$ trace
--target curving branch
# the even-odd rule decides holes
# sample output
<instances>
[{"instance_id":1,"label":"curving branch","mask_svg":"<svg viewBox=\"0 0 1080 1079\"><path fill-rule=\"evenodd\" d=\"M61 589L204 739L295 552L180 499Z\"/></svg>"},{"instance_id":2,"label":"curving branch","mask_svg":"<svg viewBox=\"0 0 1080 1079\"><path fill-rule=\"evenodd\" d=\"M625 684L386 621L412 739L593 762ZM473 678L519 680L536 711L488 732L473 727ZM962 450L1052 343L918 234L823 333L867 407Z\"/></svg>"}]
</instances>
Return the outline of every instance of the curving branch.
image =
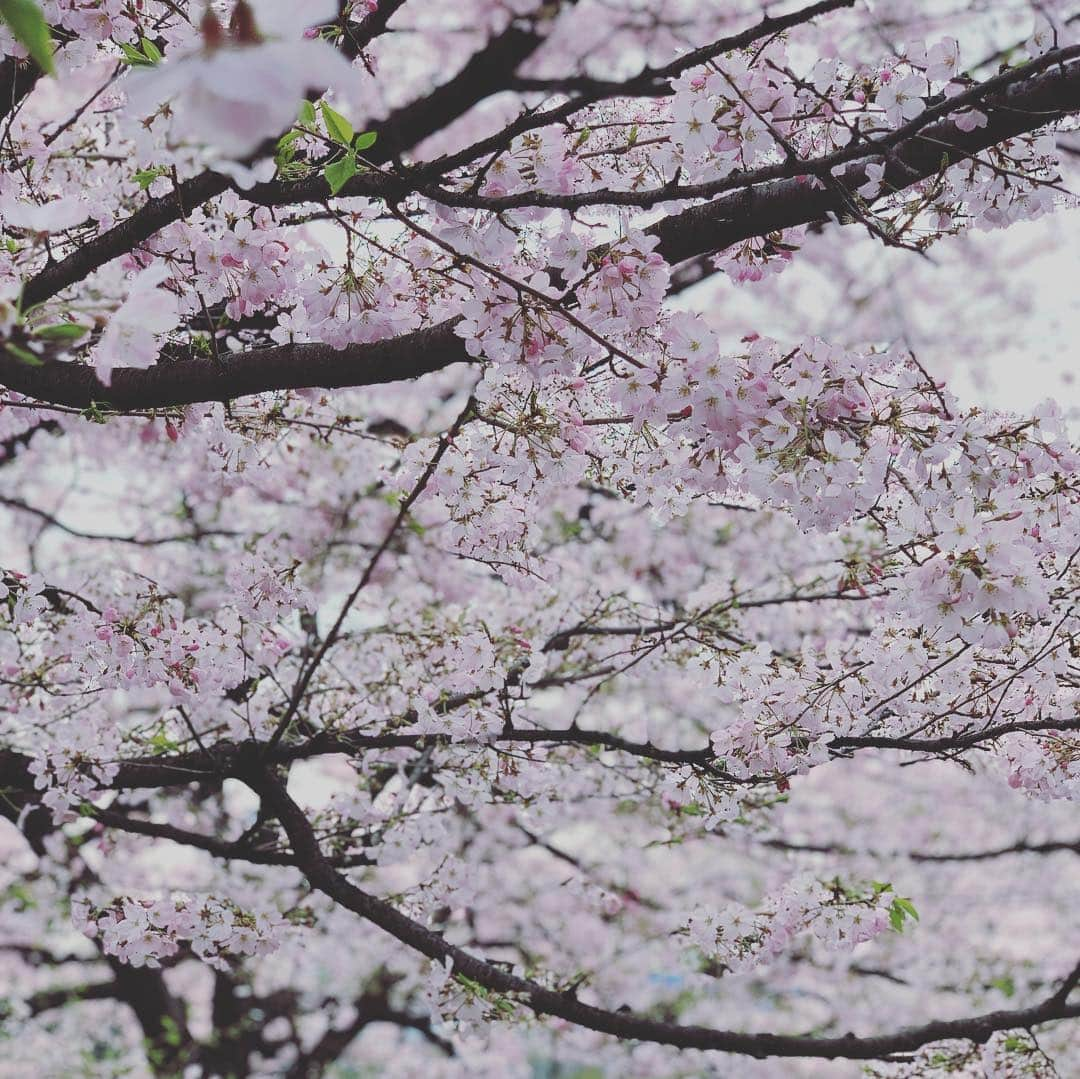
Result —
<instances>
[{"instance_id":1,"label":"curving branch","mask_svg":"<svg viewBox=\"0 0 1080 1079\"><path fill-rule=\"evenodd\" d=\"M10 463L15 460L18 453L30 444L36 434L40 432L57 433L60 429L60 425L54 420L40 420L16 434L0 440L0 467Z\"/></svg>"},{"instance_id":2,"label":"curving branch","mask_svg":"<svg viewBox=\"0 0 1080 1079\"><path fill-rule=\"evenodd\" d=\"M935 1021L884 1035L819 1038L766 1033L752 1034L662 1022L621 1009L612 1011L584 1003L573 992L552 990L533 980L517 976L446 941L444 937L401 913L391 904L359 888L331 866L321 850L310 823L273 772L257 762L236 774L259 795L265 811L279 819L297 855L297 864L313 887L438 964L451 963L453 974L466 976L490 991L510 996L537 1014L554 1016L576 1025L624 1039L647 1041L681 1048L719 1051L756 1057L846 1058L860 1060L885 1059L941 1040L958 1039L982 1043L998 1031L1027 1028L1057 1020L1080 1017L1080 1003L1069 1003L1069 997L1080 982L1079 962L1050 996L1028 1008L993 1012L951 1021Z\"/></svg>"},{"instance_id":3,"label":"curving branch","mask_svg":"<svg viewBox=\"0 0 1080 1079\"><path fill-rule=\"evenodd\" d=\"M478 51L458 74L426 96L396 110L371 129L379 136L375 146L364 157L373 164L382 164L411 149L505 85L517 67L543 43L543 35L513 25ZM180 184L172 193L150 200L131 216L57 262L49 264L23 286L23 303L27 306L41 303L150 238L154 233L183 218L196 207L234 187L234 180L210 169ZM281 206L325 199L326 180L318 173L303 181L268 181L239 192L246 199L261 206ZM400 197L440 174L428 166L406 170L406 179L379 172L365 172L353 178L342 195L362 197ZM384 4L360 26L353 38L346 38L347 52L354 47L357 53L385 28L385 23L401 4Z\"/></svg>"},{"instance_id":4,"label":"curving branch","mask_svg":"<svg viewBox=\"0 0 1080 1079\"><path fill-rule=\"evenodd\" d=\"M882 155L886 149L884 185L897 192L938 173L945 159L952 165L1011 138L1026 134L1080 111L1080 46L1046 55L1025 68L1038 72L1017 82L1013 72L1007 72L946 103L950 112L965 103L979 104L989 119L984 127L965 132L949 119L921 127L922 116L875 144ZM799 176L747 188L701 206L693 207L659 222L650 230L659 237L668 262L680 262L708 251L721 250L744 239L791 227L815 223L846 210L852 193L867 181L865 163L852 164L826 188L811 187L804 178L812 173L811 163L799 162ZM862 156L866 143L849 151L850 156Z\"/></svg>"}]
</instances>

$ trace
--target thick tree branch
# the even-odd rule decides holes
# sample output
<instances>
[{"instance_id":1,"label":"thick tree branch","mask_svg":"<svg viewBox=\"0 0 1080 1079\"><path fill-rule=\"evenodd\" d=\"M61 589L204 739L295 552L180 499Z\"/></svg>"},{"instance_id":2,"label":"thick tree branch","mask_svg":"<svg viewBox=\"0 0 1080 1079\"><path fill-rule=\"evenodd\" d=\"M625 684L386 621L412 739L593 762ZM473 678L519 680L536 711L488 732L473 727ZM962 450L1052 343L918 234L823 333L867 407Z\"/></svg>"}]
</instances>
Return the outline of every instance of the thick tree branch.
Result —
<instances>
[{"instance_id":1,"label":"thick tree branch","mask_svg":"<svg viewBox=\"0 0 1080 1079\"><path fill-rule=\"evenodd\" d=\"M1029 131L1033 113L1042 112L1038 127L1070 115L1080 104L1080 65L1073 63L1080 55L1080 45L1054 51L987 80L952 98L942 98L919 115L895 130L849 143L847 147L816 158L796 158L789 154L784 161L750 170L737 171L720 179L694 184L668 184L653 188L626 190L599 189L573 193L526 191L504 196L487 196L426 188L422 193L448 205L497 211L529 207L542 207L575 210L591 206L628 206L648 209L663 203L709 198L733 191L745 191L773 181L788 179L803 183L809 175L825 181L841 180L849 193L865 182L865 172L853 170L834 178L834 168L887 155L892 168L885 178L899 189L937 172L946 153L954 163L1016 135ZM994 113L995 123L965 133L949 117L964 107L979 105ZM1046 80L1039 77L1051 70Z\"/></svg>"},{"instance_id":2,"label":"thick tree branch","mask_svg":"<svg viewBox=\"0 0 1080 1079\"><path fill-rule=\"evenodd\" d=\"M93 1000L120 999L120 991L115 980L79 984L69 987L38 991L25 999L25 1004L31 1016L36 1016L48 1011L75 1003Z\"/></svg>"},{"instance_id":3,"label":"thick tree branch","mask_svg":"<svg viewBox=\"0 0 1080 1079\"><path fill-rule=\"evenodd\" d=\"M776 782L776 774L735 777L713 766L717 756L711 747L666 749L647 742L636 742L614 733L573 728L557 729L513 729L474 743L451 742L438 736L403 733L322 732L295 744L278 744L268 753L265 743L221 741L203 750L119 761L117 775L106 785L107 789L122 790L178 787L209 778L222 778L233 773L240 762L255 752L262 760L279 764L337 753L351 755L371 751L449 746L558 745L601 748L660 763L709 769L718 778L748 786ZM1024 733L1033 734L1080 730L1080 720L1011 721L935 738L899 736L837 736L825 743L831 754L842 757L864 748L946 756L961 750L977 748L1009 734ZM35 796L30 756L11 750L0 750L0 789ZM144 831L162 826L139 823Z\"/></svg>"},{"instance_id":4,"label":"thick tree branch","mask_svg":"<svg viewBox=\"0 0 1080 1079\"><path fill-rule=\"evenodd\" d=\"M110 387L103 386L91 366L50 361L32 367L10 353L0 351L0 384L51 404L87 409L92 404L127 411L176 406L215 400L225 401L244 395L285 389L371 385L413 378L458 362L471 362L461 339L454 332L455 319L410 334L340 350L321 343L297 344L223 355L218 359L200 357L156 365L147 369L121 368L114 370Z\"/></svg>"},{"instance_id":5,"label":"thick tree branch","mask_svg":"<svg viewBox=\"0 0 1080 1079\"><path fill-rule=\"evenodd\" d=\"M987 125L965 133L950 119L923 127L901 141L890 142L884 177L885 186L899 191L938 173L945 157L952 165L1017 135L1028 133L1080 111L1080 62L1073 61L1009 86L1000 99L989 98L982 106L988 117ZM742 190L662 220L649 230L660 239L665 258L675 264L709 251L721 250L747 238L824 219L830 213L844 213L847 197L866 182L865 163L852 164L837 178L843 193L832 186L816 189L800 178L783 179ZM1073 48L1058 55L1076 55L1080 50Z\"/></svg>"},{"instance_id":6,"label":"thick tree branch","mask_svg":"<svg viewBox=\"0 0 1080 1079\"><path fill-rule=\"evenodd\" d=\"M42 73L37 64L28 58L20 59L13 56L6 56L0 63L0 120L6 119L33 89ZM53 33L54 39L63 36L54 28Z\"/></svg>"},{"instance_id":7,"label":"thick tree branch","mask_svg":"<svg viewBox=\"0 0 1080 1079\"><path fill-rule=\"evenodd\" d=\"M636 87L653 85L723 52L751 44L763 37L806 22L826 12L851 5L854 0L823 0L777 20L766 18L752 28L692 52L659 69L647 69L632 79L574 100L568 112L567 105L540 115L528 114L498 134L492 148L483 143L455 155L409 169L399 177L373 171L354 177L340 194L349 197L400 196L421 189L458 166L496 149L523 131L556 122L591 103L612 96L636 93ZM459 116L481 100L510 85L515 70L544 40L534 32L511 27L474 56L458 75L426 97L401 108L374 128L381 137L366 157L379 165L438 131L439 125ZM145 241L157 231L182 218L195 207L229 189L233 181L219 173L209 171L181 184L174 193L151 200L128 218L59 261L48 265L24 286L23 304L39 304ZM274 181L257 185L243 194L251 201L265 206L280 206L322 198L326 192L321 174L299 182Z\"/></svg>"}]
</instances>

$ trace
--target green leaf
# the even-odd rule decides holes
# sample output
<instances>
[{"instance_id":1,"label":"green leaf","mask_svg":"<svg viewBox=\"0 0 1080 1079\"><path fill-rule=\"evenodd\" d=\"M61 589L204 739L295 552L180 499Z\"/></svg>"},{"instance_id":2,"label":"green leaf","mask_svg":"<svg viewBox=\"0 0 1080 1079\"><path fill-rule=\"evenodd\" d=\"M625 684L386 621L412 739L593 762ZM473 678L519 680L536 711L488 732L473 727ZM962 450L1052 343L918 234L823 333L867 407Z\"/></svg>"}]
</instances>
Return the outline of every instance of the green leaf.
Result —
<instances>
[{"instance_id":1,"label":"green leaf","mask_svg":"<svg viewBox=\"0 0 1080 1079\"><path fill-rule=\"evenodd\" d=\"M29 366L43 366L44 361L33 353L26 349L11 342L6 342L4 346L5 350L21 362Z\"/></svg>"},{"instance_id":2,"label":"green leaf","mask_svg":"<svg viewBox=\"0 0 1080 1079\"><path fill-rule=\"evenodd\" d=\"M0 0L0 20L6 23L16 40L24 46L41 69L47 74L54 75L53 48L49 28L41 8L34 0Z\"/></svg>"},{"instance_id":3,"label":"green leaf","mask_svg":"<svg viewBox=\"0 0 1080 1079\"><path fill-rule=\"evenodd\" d=\"M150 743L156 754L163 754L176 751L179 747L179 743L170 738L167 733L158 730L151 739Z\"/></svg>"},{"instance_id":4,"label":"green leaf","mask_svg":"<svg viewBox=\"0 0 1080 1079\"><path fill-rule=\"evenodd\" d=\"M150 61L143 54L140 49L129 43L120 43L120 48L127 63L131 66L150 66Z\"/></svg>"},{"instance_id":5,"label":"green leaf","mask_svg":"<svg viewBox=\"0 0 1080 1079\"><path fill-rule=\"evenodd\" d=\"M181 1044L182 1036L176 1021L169 1016L162 1016L160 1022L165 1041L171 1046L176 1047Z\"/></svg>"},{"instance_id":6,"label":"green leaf","mask_svg":"<svg viewBox=\"0 0 1080 1079\"><path fill-rule=\"evenodd\" d=\"M33 331L35 337L47 340L61 341L74 340L83 337L88 331L88 327L69 322L66 322L39 327Z\"/></svg>"},{"instance_id":7,"label":"green leaf","mask_svg":"<svg viewBox=\"0 0 1080 1079\"><path fill-rule=\"evenodd\" d=\"M914 906L908 898L897 896L889 906L889 918L891 927L898 932L902 932L905 921L910 918L918 922L919 916Z\"/></svg>"},{"instance_id":8,"label":"green leaf","mask_svg":"<svg viewBox=\"0 0 1080 1079\"><path fill-rule=\"evenodd\" d=\"M150 40L146 38L140 38L141 49L143 54L151 64L157 64L163 59L163 55L156 45Z\"/></svg>"},{"instance_id":9,"label":"green leaf","mask_svg":"<svg viewBox=\"0 0 1080 1079\"><path fill-rule=\"evenodd\" d=\"M1034 1050L1029 1042L1019 1035L1009 1035L1005 1038L1004 1047L1007 1052L1022 1052L1030 1055Z\"/></svg>"},{"instance_id":10,"label":"green leaf","mask_svg":"<svg viewBox=\"0 0 1080 1079\"><path fill-rule=\"evenodd\" d=\"M346 147L350 146L354 136L354 130L347 119L324 102L321 102L321 108L324 121L328 133L331 138Z\"/></svg>"},{"instance_id":11,"label":"green leaf","mask_svg":"<svg viewBox=\"0 0 1080 1079\"><path fill-rule=\"evenodd\" d=\"M158 166L147 169L137 171L133 177L137 183L141 190L145 191L158 178L169 173L169 169L165 166Z\"/></svg>"},{"instance_id":12,"label":"green leaf","mask_svg":"<svg viewBox=\"0 0 1080 1079\"><path fill-rule=\"evenodd\" d=\"M907 916L917 921L919 920L919 916L914 906L909 899L902 897L897 897L894 903L902 909Z\"/></svg>"},{"instance_id":13,"label":"green leaf","mask_svg":"<svg viewBox=\"0 0 1080 1079\"><path fill-rule=\"evenodd\" d=\"M354 148L358 151L362 151L367 149L374 145L377 140L377 133L372 131L356 134L353 143Z\"/></svg>"},{"instance_id":14,"label":"green leaf","mask_svg":"<svg viewBox=\"0 0 1080 1079\"><path fill-rule=\"evenodd\" d=\"M327 166L324 170L324 176L328 183L332 195L336 195L344 186L358 171L355 154L351 152L339 160Z\"/></svg>"},{"instance_id":15,"label":"green leaf","mask_svg":"<svg viewBox=\"0 0 1080 1079\"><path fill-rule=\"evenodd\" d=\"M282 170L292 164L296 157L296 150L293 144L299 139L305 136L303 131L294 128L281 137L278 141L275 154L275 163L278 169Z\"/></svg>"},{"instance_id":16,"label":"green leaf","mask_svg":"<svg viewBox=\"0 0 1080 1079\"><path fill-rule=\"evenodd\" d=\"M153 42L146 38L141 38L138 47L128 43L120 43L120 47L126 62L132 67L145 67L154 66L163 59L163 54Z\"/></svg>"},{"instance_id":17,"label":"green leaf","mask_svg":"<svg viewBox=\"0 0 1080 1079\"><path fill-rule=\"evenodd\" d=\"M305 99L301 104L298 115L298 122L312 127L316 121L316 114L314 106L311 101Z\"/></svg>"}]
</instances>

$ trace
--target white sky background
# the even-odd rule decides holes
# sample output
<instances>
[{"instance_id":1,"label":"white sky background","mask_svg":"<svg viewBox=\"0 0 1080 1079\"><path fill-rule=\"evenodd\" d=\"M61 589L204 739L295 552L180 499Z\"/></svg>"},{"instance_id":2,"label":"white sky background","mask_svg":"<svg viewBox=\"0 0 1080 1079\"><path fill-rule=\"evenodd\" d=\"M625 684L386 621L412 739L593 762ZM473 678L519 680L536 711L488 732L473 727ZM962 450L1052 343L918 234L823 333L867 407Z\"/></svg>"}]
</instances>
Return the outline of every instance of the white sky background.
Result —
<instances>
[{"instance_id":1,"label":"white sky background","mask_svg":"<svg viewBox=\"0 0 1080 1079\"><path fill-rule=\"evenodd\" d=\"M752 331L793 342L812 334L839 344L896 344L912 348L927 369L947 382L963 403L1026 413L1048 397L1054 399L1077 420L1080 414L1080 209L1061 209L1039 221L1018 223L1007 229L941 239L924 258L907 250L887 249L860 226L827 226L828 234L810 238L786 271L761 283L737 284L714 278L679 297L683 305L704 313L729 341ZM840 251L847 276L835 274L834 260L821 257L823 244Z\"/></svg>"},{"instance_id":2,"label":"white sky background","mask_svg":"<svg viewBox=\"0 0 1080 1079\"><path fill-rule=\"evenodd\" d=\"M1012 342L979 362L978 357L955 373L954 386L960 396L1004 408L1026 411L1047 398L1055 399L1076 419L1080 408L1080 209L1058 212L1051 220L1014 226L1011 235L987 235L988 256L999 258L1007 272L1018 277L1030 300L1031 309L1012 325ZM981 391L973 384L972 375L981 372L986 382ZM1056 234L1056 246L1044 244L1049 232ZM994 244L1000 244L1000 251L994 252Z\"/></svg>"}]
</instances>

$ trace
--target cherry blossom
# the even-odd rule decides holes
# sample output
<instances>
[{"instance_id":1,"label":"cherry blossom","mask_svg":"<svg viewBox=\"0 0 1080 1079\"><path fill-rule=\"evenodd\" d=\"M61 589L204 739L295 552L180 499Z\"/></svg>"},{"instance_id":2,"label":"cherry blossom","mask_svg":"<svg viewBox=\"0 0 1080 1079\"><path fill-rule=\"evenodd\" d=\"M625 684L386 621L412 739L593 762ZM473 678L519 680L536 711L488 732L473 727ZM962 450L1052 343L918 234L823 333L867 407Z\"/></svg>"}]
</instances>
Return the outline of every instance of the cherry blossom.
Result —
<instances>
[{"instance_id":1,"label":"cherry blossom","mask_svg":"<svg viewBox=\"0 0 1080 1079\"><path fill-rule=\"evenodd\" d=\"M348 93L356 80L350 65L327 42L304 35L306 29L337 17L337 3L307 4L301 9L266 0L253 6L241 4L237 7L249 13L230 34L221 27L211 10L204 18L202 48L135 75L125 85L129 111L138 118L152 117L167 103L169 138L176 142L210 146L233 160L244 160L266 140L287 130L307 89L315 87L324 89L332 85Z\"/></svg>"},{"instance_id":2,"label":"cherry blossom","mask_svg":"<svg viewBox=\"0 0 1080 1079\"><path fill-rule=\"evenodd\" d=\"M571 1077L1056 1075L1077 1072L1077 863L1080 466L1066 279L1075 242L1077 57L1065 0L1000 5L826 1L783 5L511 0L323 2L44 0L37 27L53 39L53 75L39 71L25 27L0 27L0 955L6 1075Z\"/></svg>"}]
</instances>

